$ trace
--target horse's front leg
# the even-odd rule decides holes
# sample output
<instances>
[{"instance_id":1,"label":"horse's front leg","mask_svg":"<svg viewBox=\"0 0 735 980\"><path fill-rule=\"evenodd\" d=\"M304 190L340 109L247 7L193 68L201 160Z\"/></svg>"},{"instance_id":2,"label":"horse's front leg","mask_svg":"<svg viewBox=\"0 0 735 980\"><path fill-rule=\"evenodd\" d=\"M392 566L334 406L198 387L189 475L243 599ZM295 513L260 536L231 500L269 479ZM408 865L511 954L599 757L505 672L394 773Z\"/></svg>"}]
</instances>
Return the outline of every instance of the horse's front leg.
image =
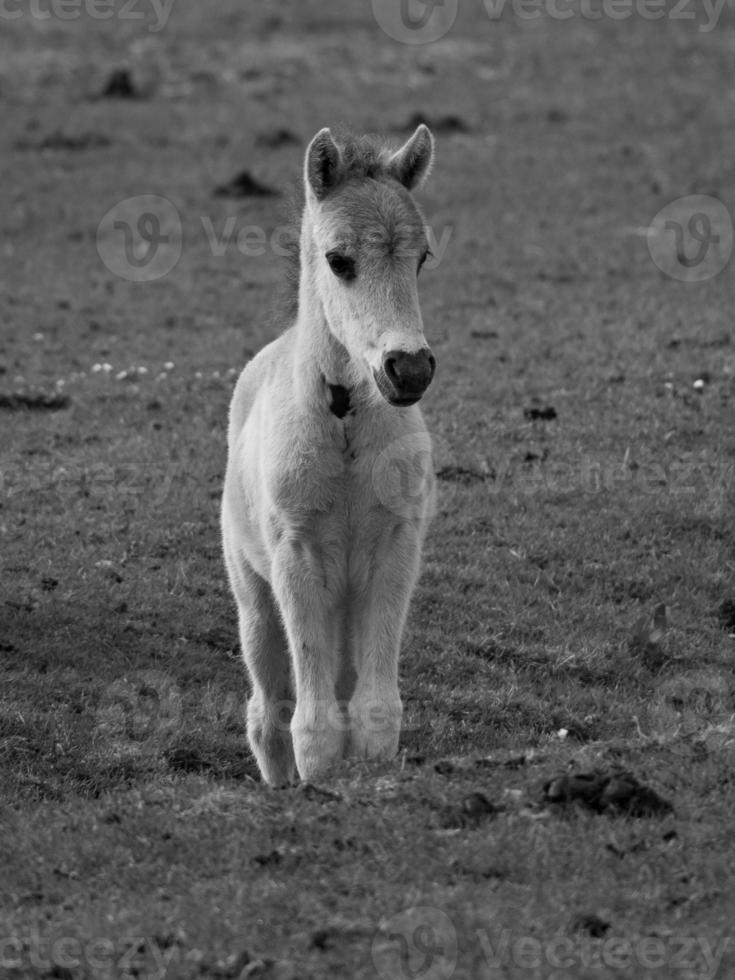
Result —
<instances>
[{"instance_id":1,"label":"horse's front leg","mask_svg":"<svg viewBox=\"0 0 735 980\"><path fill-rule=\"evenodd\" d=\"M350 629L357 680L349 706L350 730L350 754L359 758L387 760L394 757L398 748L402 714L402 705L398 688L398 664L401 641L410 601L418 576L423 531L420 522L407 521L385 529L371 564L370 581L361 603L352 609Z\"/></svg>"},{"instance_id":2,"label":"horse's front leg","mask_svg":"<svg viewBox=\"0 0 735 980\"><path fill-rule=\"evenodd\" d=\"M337 602L329 587L327 570L318 544L303 537L282 540L274 552L272 571L272 584L284 622L291 652L296 700L291 726L294 753L299 776L306 781L321 774L343 757L347 725L342 709L336 699L335 686L339 670L338 639L341 625Z\"/></svg>"}]
</instances>

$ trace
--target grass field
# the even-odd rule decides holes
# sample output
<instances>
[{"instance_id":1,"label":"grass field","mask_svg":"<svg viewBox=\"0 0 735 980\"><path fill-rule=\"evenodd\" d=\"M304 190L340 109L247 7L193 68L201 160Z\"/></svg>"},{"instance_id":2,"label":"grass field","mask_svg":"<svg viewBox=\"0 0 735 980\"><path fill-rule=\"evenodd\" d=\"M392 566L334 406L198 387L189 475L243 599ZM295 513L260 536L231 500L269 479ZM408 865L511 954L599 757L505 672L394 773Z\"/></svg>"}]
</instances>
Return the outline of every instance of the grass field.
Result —
<instances>
[{"instance_id":1,"label":"grass field","mask_svg":"<svg viewBox=\"0 0 735 980\"><path fill-rule=\"evenodd\" d=\"M735 358L732 265L700 282L681 282L652 261L645 230L663 206L695 194L735 207L735 130L732 125L735 12L728 2L711 31L696 17L592 17L589 3L567 19L522 16L510 6L497 20L468 0L445 37L420 47L392 41L358 0L210 4L177 0L164 24L141 2L146 19L23 15L0 23L0 283L0 967L16 978L468 978L726 980L734 971L735 673ZM246 746L243 711L247 688L220 551L218 522L227 409L235 377L250 355L282 329L272 312L284 270L270 246L252 246L283 224L283 197L214 195L241 170L281 193L299 175L304 144L324 124L408 136L419 114L433 124L438 145L435 172L420 198L438 248L421 281L423 316L439 370L423 404L436 445L439 503L405 639L401 671L406 720L399 757L392 765L346 767L318 785L273 792L262 786ZM181 224L181 257L171 271L149 282L128 281L104 264L103 216L138 195L164 195ZM542 786L560 773L625 768L674 805L668 816L635 818L547 804ZM112 71L129 68L138 98L99 98Z\"/></svg>"}]
</instances>

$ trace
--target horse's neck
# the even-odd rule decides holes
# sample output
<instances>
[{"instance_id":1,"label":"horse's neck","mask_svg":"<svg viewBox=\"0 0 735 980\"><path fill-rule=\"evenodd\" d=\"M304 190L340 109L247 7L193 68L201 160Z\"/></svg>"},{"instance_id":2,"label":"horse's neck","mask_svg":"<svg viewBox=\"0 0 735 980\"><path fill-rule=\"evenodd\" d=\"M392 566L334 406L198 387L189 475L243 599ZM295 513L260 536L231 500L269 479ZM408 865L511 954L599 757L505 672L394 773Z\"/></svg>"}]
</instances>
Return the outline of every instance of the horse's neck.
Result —
<instances>
[{"instance_id":1,"label":"horse's neck","mask_svg":"<svg viewBox=\"0 0 735 980\"><path fill-rule=\"evenodd\" d=\"M304 252L304 243L302 237L302 256L299 289L299 308L295 326L294 365L295 390L299 398L308 401L324 399L324 382L350 388L355 384L355 373L346 350L333 335L328 326L322 304L314 280L313 262Z\"/></svg>"},{"instance_id":2,"label":"horse's neck","mask_svg":"<svg viewBox=\"0 0 735 980\"><path fill-rule=\"evenodd\" d=\"M326 375L335 383L346 384L348 368L348 358L345 350L334 337L329 329L321 302L315 292L310 295L308 290L300 289L299 310L295 327L298 368L302 374L313 373L317 376Z\"/></svg>"}]
</instances>

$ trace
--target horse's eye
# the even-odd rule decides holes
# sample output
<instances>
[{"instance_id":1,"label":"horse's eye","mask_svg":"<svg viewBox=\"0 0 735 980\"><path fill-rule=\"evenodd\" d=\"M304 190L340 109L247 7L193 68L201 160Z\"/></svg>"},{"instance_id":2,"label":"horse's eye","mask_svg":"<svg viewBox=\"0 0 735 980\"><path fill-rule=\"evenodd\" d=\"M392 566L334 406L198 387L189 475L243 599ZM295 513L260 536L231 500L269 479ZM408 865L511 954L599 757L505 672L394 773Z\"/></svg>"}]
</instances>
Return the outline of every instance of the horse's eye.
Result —
<instances>
[{"instance_id":1,"label":"horse's eye","mask_svg":"<svg viewBox=\"0 0 735 980\"><path fill-rule=\"evenodd\" d=\"M417 275L421 270L428 257L433 256L433 254L430 249L427 249L422 255L419 260L418 264Z\"/></svg>"},{"instance_id":2,"label":"horse's eye","mask_svg":"<svg viewBox=\"0 0 735 980\"><path fill-rule=\"evenodd\" d=\"M326 256L330 268L337 277L343 280L348 281L355 278L355 264L354 259L336 252L329 252Z\"/></svg>"}]
</instances>

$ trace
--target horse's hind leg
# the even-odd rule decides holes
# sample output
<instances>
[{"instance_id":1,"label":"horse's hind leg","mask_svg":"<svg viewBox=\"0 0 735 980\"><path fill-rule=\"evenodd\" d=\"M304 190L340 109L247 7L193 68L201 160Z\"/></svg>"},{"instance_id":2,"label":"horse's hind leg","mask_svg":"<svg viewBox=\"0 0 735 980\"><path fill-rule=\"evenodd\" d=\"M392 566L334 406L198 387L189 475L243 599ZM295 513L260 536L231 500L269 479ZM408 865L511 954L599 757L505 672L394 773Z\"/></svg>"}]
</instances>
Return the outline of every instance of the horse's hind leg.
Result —
<instances>
[{"instance_id":1,"label":"horse's hind leg","mask_svg":"<svg viewBox=\"0 0 735 980\"><path fill-rule=\"evenodd\" d=\"M263 778L269 785L282 786L295 780L295 765L290 727L293 703L288 644L269 585L243 561L226 554L227 565L238 608L242 654L250 676L252 691L247 710L247 727L249 742Z\"/></svg>"}]
</instances>

